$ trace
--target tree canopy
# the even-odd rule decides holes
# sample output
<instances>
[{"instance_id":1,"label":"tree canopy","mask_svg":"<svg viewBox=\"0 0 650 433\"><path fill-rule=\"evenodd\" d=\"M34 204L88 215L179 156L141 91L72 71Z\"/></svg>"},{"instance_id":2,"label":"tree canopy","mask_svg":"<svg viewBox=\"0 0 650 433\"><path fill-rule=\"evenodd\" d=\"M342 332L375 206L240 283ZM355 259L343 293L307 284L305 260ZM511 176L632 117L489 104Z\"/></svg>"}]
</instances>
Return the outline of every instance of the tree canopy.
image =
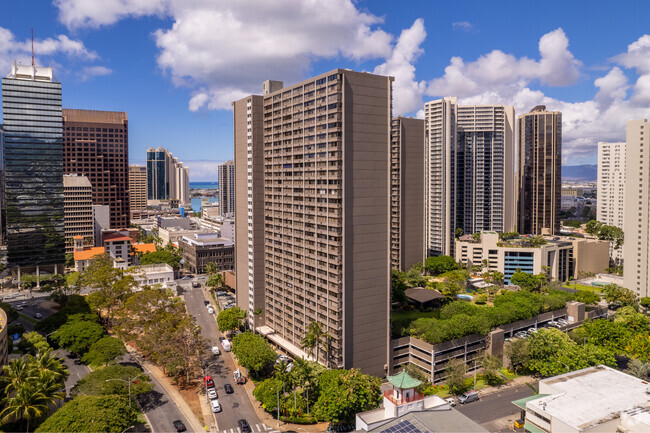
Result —
<instances>
[{"instance_id":1,"label":"tree canopy","mask_svg":"<svg viewBox=\"0 0 650 433\"><path fill-rule=\"evenodd\" d=\"M91 345L100 339L105 333L104 329L99 323L83 320L69 321L58 329L51 337L62 347L76 354L83 354L89 349Z\"/></svg>"},{"instance_id":2,"label":"tree canopy","mask_svg":"<svg viewBox=\"0 0 650 433\"><path fill-rule=\"evenodd\" d=\"M133 396L147 392L153 389L153 385L150 378L146 373L142 375L142 371L136 367L126 366L115 364L99 369L93 371L83 378L78 381L70 391L70 396L75 397L82 395L120 395L124 397L128 397L128 384L122 381L132 381L131 386L131 392Z\"/></svg>"},{"instance_id":3,"label":"tree canopy","mask_svg":"<svg viewBox=\"0 0 650 433\"><path fill-rule=\"evenodd\" d=\"M545 280L546 276L542 274L536 275L520 271L516 271L510 279L511 283L520 287L523 289L531 291L538 291L541 289L542 285ZM539 277L543 275L543 278Z\"/></svg>"},{"instance_id":4,"label":"tree canopy","mask_svg":"<svg viewBox=\"0 0 650 433\"><path fill-rule=\"evenodd\" d=\"M232 353L237 357L240 364L246 368L254 376L258 376L264 369L275 361L277 355L273 349L263 336L249 332L245 332L237 335L233 339Z\"/></svg>"},{"instance_id":5,"label":"tree canopy","mask_svg":"<svg viewBox=\"0 0 650 433\"><path fill-rule=\"evenodd\" d=\"M380 378L363 374L357 369L346 370L341 369L327 371L321 374L319 380L319 396L314 406L314 413L319 420L334 422L345 421L351 422L357 413L379 408L382 398L380 388L381 382Z\"/></svg>"},{"instance_id":6,"label":"tree canopy","mask_svg":"<svg viewBox=\"0 0 650 433\"><path fill-rule=\"evenodd\" d=\"M166 250L158 250L160 251L151 252L144 254L139 259L141 265L158 264L167 264L177 269L180 265L181 256L175 252L170 251Z\"/></svg>"},{"instance_id":7,"label":"tree canopy","mask_svg":"<svg viewBox=\"0 0 650 433\"><path fill-rule=\"evenodd\" d=\"M596 220L591 220L586 223L585 230L587 233L597 237L601 240L605 240L609 241L614 245L614 249L620 248L624 242L624 233L622 229L618 227L610 225L606 225Z\"/></svg>"},{"instance_id":8,"label":"tree canopy","mask_svg":"<svg viewBox=\"0 0 650 433\"><path fill-rule=\"evenodd\" d=\"M76 397L59 409L38 428L35 432L121 432L137 422L137 412L129 406L128 400L114 395L88 395Z\"/></svg>"},{"instance_id":9,"label":"tree canopy","mask_svg":"<svg viewBox=\"0 0 650 433\"><path fill-rule=\"evenodd\" d=\"M235 307L221 311L217 317L217 324L220 331L226 333L238 329L241 325L243 320L246 316L246 312L242 310L237 305Z\"/></svg>"},{"instance_id":10,"label":"tree canopy","mask_svg":"<svg viewBox=\"0 0 650 433\"><path fill-rule=\"evenodd\" d=\"M454 258L446 255L440 255L442 256L428 257L425 262L424 266L430 274L435 275L439 275L453 270L460 269Z\"/></svg>"},{"instance_id":11,"label":"tree canopy","mask_svg":"<svg viewBox=\"0 0 650 433\"><path fill-rule=\"evenodd\" d=\"M84 354L82 360L88 364L93 365L105 365L114 360L125 353L126 349L122 341L113 337L106 336L98 340L91 345L90 346L88 352Z\"/></svg>"}]
</instances>

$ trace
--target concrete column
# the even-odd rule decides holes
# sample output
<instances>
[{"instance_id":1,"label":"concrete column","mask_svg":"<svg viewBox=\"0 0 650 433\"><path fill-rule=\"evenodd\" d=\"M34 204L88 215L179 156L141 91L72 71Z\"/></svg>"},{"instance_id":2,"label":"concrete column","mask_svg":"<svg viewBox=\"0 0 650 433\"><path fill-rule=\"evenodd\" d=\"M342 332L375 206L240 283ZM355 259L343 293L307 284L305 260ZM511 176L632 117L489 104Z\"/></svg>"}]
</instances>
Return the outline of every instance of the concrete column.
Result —
<instances>
[{"instance_id":1,"label":"concrete column","mask_svg":"<svg viewBox=\"0 0 650 433\"><path fill-rule=\"evenodd\" d=\"M567 313L567 318L570 323L579 323L585 320L585 304L575 301L571 301L566 303Z\"/></svg>"},{"instance_id":2,"label":"concrete column","mask_svg":"<svg viewBox=\"0 0 650 433\"><path fill-rule=\"evenodd\" d=\"M38 264L36 267L37 284L37 288L40 289L40 267Z\"/></svg>"}]
</instances>

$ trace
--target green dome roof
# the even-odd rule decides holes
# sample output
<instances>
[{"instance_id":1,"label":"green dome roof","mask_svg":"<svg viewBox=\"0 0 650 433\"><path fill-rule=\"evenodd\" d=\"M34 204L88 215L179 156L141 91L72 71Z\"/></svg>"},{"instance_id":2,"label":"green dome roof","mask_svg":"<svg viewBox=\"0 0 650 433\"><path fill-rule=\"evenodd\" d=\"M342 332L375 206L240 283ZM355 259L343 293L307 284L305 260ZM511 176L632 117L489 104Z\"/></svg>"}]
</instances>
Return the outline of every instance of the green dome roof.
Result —
<instances>
[{"instance_id":1,"label":"green dome roof","mask_svg":"<svg viewBox=\"0 0 650 433\"><path fill-rule=\"evenodd\" d=\"M412 377L405 371L402 371L396 375L387 377L388 381L395 387L401 389L409 389L414 388L422 384L422 381L419 380Z\"/></svg>"}]
</instances>

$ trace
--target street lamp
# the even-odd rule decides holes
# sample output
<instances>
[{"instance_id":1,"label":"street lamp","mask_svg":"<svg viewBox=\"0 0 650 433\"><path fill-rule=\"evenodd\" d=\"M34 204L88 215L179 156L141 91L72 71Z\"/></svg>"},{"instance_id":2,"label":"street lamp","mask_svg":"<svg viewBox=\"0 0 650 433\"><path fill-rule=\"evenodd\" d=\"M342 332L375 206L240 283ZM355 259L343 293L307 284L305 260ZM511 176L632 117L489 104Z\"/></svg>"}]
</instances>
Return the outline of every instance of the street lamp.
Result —
<instances>
[{"instance_id":1,"label":"street lamp","mask_svg":"<svg viewBox=\"0 0 650 433\"><path fill-rule=\"evenodd\" d=\"M128 384L129 402L130 408L132 408L131 393L131 385L134 380L139 377L147 374L144 372L128 380L120 379L109 379L105 380L105 382L114 381L119 381L124 382Z\"/></svg>"},{"instance_id":2,"label":"street lamp","mask_svg":"<svg viewBox=\"0 0 650 433\"><path fill-rule=\"evenodd\" d=\"M122 433L124 433L128 430L135 427L134 425L127 427L126 429L121 432Z\"/></svg>"}]
</instances>

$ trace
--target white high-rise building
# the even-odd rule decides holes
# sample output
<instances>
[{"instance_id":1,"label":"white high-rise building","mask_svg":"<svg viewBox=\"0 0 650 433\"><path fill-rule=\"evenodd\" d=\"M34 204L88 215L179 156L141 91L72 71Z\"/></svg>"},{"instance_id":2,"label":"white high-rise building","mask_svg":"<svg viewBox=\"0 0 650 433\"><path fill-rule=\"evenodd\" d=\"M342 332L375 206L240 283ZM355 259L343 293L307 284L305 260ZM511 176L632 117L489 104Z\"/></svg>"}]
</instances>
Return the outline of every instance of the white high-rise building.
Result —
<instances>
[{"instance_id":1,"label":"white high-rise building","mask_svg":"<svg viewBox=\"0 0 650 433\"><path fill-rule=\"evenodd\" d=\"M234 215L235 209L235 168L234 161L230 160L218 165L218 175L219 197L219 205L220 215L224 216L230 216Z\"/></svg>"},{"instance_id":2,"label":"white high-rise building","mask_svg":"<svg viewBox=\"0 0 650 433\"><path fill-rule=\"evenodd\" d=\"M646 119L641 120L632 120L627 122L626 142L625 193L624 199L625 207L623 230L625 234L625 240L623 248L624 266L624 286L633 291L640 297L650 296L650 188L650 175L647 171L650 167L650 124Z\"/></svg>"},{"instance_id":3,"label":"white high-rise building","mask_svg":"<svg viewBox=\"0 0 650 433\"><path fill-rule=\"evenodd\" d=\"M187 167L169 152L160 146L157 150L150 147L147 151L147 196L148 200L177 200L182 204L190 204L189 183L189 168Z\"/></svg>"},{"instance_id":4,"label":"white high-rise building","mask_svg":"<svg viewBox=\"0 0 650 433\"><path fill-rule=\"evenodd\" d=\"M606 142L598 142L598 172L597 195L597 220L604 224L610 225L623 228L624 220L626 168L626 142L620 142L610 143ZM622 263L623 259L623 248L614 249L610 247L610 256L613 261L618 264Z\"/></svg>"},{"instance_id":5,"label":"white high-rise building","mask_svg":"<svg viewBox=\"0 0 650 433\"><path fill-rule=\"evenodd\" d=\"M425 195L427 199L425 207L425 236L427 255L452 255L455 230L460 227L465 234L486 231L508 232L514 230L516 217L514 125L515 117L514 107L498 105L458 105L455 96L425 103Z\"/></svg>"}]
</instances>

